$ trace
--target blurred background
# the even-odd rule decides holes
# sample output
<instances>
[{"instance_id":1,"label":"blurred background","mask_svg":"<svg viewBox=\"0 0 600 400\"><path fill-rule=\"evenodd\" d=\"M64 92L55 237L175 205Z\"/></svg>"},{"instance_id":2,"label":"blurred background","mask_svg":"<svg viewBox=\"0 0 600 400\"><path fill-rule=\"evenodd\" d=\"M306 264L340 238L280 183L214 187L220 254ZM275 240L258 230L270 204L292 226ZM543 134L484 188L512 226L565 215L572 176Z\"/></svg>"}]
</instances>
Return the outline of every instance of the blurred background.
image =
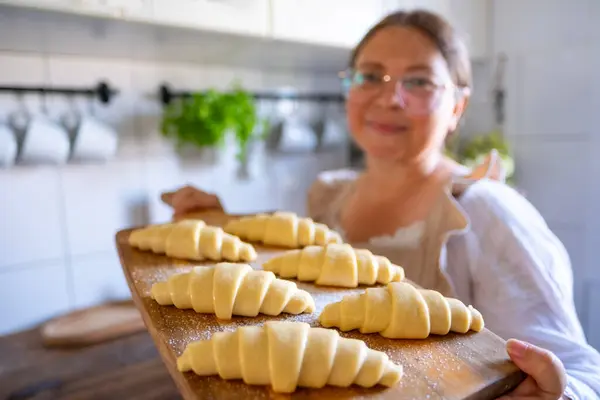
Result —
<instances>
[{"instance_id":1,"label":"blurred background","mask_svg":"<svg viewBox=\"0 0 600 400\"><path fill-rule=\"evenodd\" d=\"M115 231L135 225L169 221L172 212L159 199L160 193L188 183L220 195L228 211L239 214L284 208L304 215L305 192L320 170L361 166L361 154L348 140L337 72L346 67L349 51L367 30L387 12L400 8L429 8L448 18L464 34L471 52L475 79L474 95L456 140L448 145L449 153L469 164L491 146L501 149L512 170L511 181L540 211L568 249L574 268L576 307L590 343L600 349L600 187L596 178L600 173L600 131L600 50L599 0L34 0L0 1L0 335L28 329L63 313L130 297L114 246Z\"/></svg>"}]
</instances>

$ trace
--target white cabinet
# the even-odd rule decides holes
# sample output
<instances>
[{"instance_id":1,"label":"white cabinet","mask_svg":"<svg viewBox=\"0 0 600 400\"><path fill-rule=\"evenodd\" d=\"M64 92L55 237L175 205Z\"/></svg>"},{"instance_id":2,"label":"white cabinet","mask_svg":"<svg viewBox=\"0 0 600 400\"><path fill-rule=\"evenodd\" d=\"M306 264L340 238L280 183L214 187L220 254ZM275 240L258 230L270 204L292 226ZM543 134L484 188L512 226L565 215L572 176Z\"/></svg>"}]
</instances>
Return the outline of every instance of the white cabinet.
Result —
<instances>
[{"instance_id":1,"label":"white cabinet","mask_svg":"<svg viewBox=\"0 0 600 400\"><path fill-rule=\"evenodd\" d=\"M350 48L354 47L367 31L382 18L384 11L384 0L329 0L325 1L319 0L271 0L272 8L272 34L275 39L288 40Z\"/></svg>"},{"instance_id":2,"label":"white cabinet","mask_svg":"<svg viewBox=\"0 0 600 400\"><path fill-rule=\"evenodd\" d=\"M153 0L153 19L159 23L199 29L258 36L267 36L269 29L269 0L223 0L219 1L213 0Z\"/></svg>"},{"instance_id":3,"label":"white cabinet","mask_svg":"<svg viewBox=\"0 0 600 400\"><path fill-rule=\"evenodd\" d=\"M0 0L0 4L4 4L48 10L56 10L70 13L142 21L163 25L183 27L202 30L258 36L267 36L269 31L269 6L270 0Z\"/></svg>"},{"instance_id":4,"label":"white cabinet","mask_svg":"<svg viewBox=\"0 0 600 400\"><path fill-rule=\"evenodd\" d=\"M35 8L45 10L55 10L69 13L119 18L131 18L148 20L150 16L152 0L4 0L0 0L0 4L7 4L25 7Z\"/></svg>"},{"instance_id":5,"label":"white cabinet","mask_svg":"<svg viewBox=\"0 0 600 400\"><path fill-rule=\"evenodd\" d=\"M482 59L488 55L488 42L491 35L491 24L489 24L490 0L385 0L384 5L386 12L390 12L402 9L415 9L417 8L429 10L439 14L448 20L461 34L465 40L472 59Z\"/></svg>"}]
</instances>

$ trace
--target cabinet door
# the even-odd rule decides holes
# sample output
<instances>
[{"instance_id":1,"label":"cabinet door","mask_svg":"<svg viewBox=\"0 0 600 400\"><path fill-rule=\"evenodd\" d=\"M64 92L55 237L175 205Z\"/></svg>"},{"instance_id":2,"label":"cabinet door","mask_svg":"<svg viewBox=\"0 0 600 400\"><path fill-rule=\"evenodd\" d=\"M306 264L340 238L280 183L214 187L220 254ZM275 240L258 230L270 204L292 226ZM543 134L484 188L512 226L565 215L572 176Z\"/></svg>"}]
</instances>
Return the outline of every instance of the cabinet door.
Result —
<instances>
[{"instance_id":1,"label":"cabinet door","mask_svg":"<svg viewBox=\"0 0 600 400\"><path fill-rule=\"evenodd\" d=\"M272 0L273 36L277 39L289 40L351 48L356 45L365 33L384 15L384 0L329 0L325 1L319 0Z\"/></svg>"},{"instance_id":2,"label":"cabinet door","mask_svg":"<svg viewBox=\"0 0 600 400\"><path fill-rule=\"evenodd\" d=\"M16 6L29 7L33 8L46 9L62 9L66 8L72 4L73 0L1 0L0 4L6 4Z\"/></svg>"},{"instance_id":3,"label":"cabinet door","mask_svg":"<svg viewBox=\"0 0 600 400\"><path fill-rule=\"evenodd\" d=\"M153 17L156 22L182 26L186 27L242 34L248 35L267 36L269 24L269 0L153 0Z\"/></svg>"},{"instance_id":4,"label":"cabinet door","mask_svg":"<svg viewBox=\"0 0 600 400\"><path fill-rule=\"evenodd\" d=\"M120 18L150 19L151 5L152 0L14 0L10 1L0 1L0 2L19 6L35 8L46 10L57 10L70 13L105 17Z\"/></svg>"}]
</instances>

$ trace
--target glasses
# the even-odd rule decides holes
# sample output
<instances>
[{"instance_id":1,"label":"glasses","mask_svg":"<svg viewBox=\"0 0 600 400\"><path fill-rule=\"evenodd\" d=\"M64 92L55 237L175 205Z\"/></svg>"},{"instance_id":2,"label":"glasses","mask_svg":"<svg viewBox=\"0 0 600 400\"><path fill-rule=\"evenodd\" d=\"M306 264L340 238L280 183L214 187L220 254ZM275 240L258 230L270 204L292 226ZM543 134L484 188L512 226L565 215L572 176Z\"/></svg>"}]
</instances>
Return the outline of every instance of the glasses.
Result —
<instances>
[{"instance_id":1,"label":"glasses","mask_svg":"<svg viewBox=\"0 0 600 400\"><path fill-rule=\"evenodd\" d=\"M349 69L339 73L344 94L347 100L359 103L365 103L373 100L383 92L386 85L392 81L394 85L393 100L407 113L413 115L428 115L437 109L441 103L442 95L448 89L455 90L457 94L465 93L467 89L461 89L450 83L438 83L430 78L419 76L407 76L400 78L394 78L389 75L377 72Z\"/></svg>"}]
</instances>

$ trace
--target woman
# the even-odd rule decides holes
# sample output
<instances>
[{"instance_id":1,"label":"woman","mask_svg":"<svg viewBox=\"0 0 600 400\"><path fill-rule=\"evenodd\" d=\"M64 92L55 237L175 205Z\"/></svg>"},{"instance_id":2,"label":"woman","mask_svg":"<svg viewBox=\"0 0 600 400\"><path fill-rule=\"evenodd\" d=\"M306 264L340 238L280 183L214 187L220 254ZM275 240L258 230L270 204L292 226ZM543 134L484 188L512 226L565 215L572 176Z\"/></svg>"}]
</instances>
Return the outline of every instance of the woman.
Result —
<instances>
[{"instance_id":1,"label":"woman","mask_svg":"<svg viewBox=\"0 0 600 400\"><path fill-rule=\"evenodd\" d=\"M367 167L364 172L337 171L322 173L308 193L309 216L338 230L348 242L386 256L404 267L409 278L422 286L439 291L473 305L482 312L490 329L508 340L507 351L516 365L530 376L506 398L514 399L592 399L600 396L600 354L587 344L574 307L570 261L564 248L532 205L508 186L491 179L465 179L465 168L444 157L442 151L446 136L455 130L468 102L471 80L468 54L450 26L436 15L422 11L392 13L374 27L356 47L343 80L347 95L347 118L353 138L366 154ZM216 196L186 186L167 199L177 213L221 205Z\"/></svg>"}]
</instances>

